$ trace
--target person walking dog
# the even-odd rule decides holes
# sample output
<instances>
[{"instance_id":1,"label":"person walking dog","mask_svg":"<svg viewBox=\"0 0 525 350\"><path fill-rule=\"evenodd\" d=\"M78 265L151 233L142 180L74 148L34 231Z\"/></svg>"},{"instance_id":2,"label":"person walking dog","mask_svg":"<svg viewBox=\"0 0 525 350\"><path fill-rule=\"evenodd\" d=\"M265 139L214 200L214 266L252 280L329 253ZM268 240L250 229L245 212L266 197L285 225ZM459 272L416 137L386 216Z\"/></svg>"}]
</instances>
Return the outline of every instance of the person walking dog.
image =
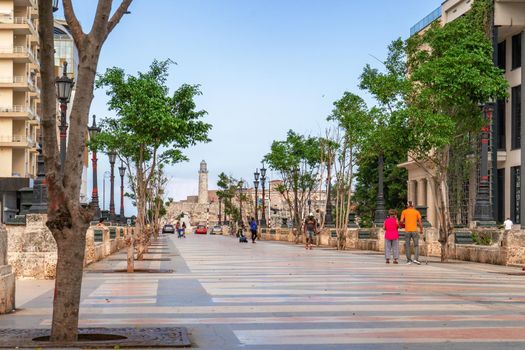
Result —
<instances>
[{"instance_id":1,"label":"person walking dog","mask_svg":"<svg viewBox=\"0 0 525 350\"><path fill-rule=\"evenodd\" d=\"M409 201L406 209L402 211L401 218L401 222L405 227L405 248L406 252L407 264L416 263L414 264L420 265L419 258L419 234L423 234L423 227L421 215L419 211L414 208L413 203ZM412 261L411 256L410 243L411 239L413 241L414 251L414 258ZM417 233L419 225L419 233Z\"/></svg>"},{"instance_id":2,"label":"person walking dog","mask_svg":"<svg viewBox=\"0 0 525 350\"><path fill-rule=\"evenodd\" d=\"M385 230L385 254L386 264L390 264L390 257L393 256L393 263L398 265L399 253L399 234L398 230L399 226L399 223L397 219L397 211L393 209L389 209L389 217L385 221L383 227Z\"/></svg>"}]
</instances>

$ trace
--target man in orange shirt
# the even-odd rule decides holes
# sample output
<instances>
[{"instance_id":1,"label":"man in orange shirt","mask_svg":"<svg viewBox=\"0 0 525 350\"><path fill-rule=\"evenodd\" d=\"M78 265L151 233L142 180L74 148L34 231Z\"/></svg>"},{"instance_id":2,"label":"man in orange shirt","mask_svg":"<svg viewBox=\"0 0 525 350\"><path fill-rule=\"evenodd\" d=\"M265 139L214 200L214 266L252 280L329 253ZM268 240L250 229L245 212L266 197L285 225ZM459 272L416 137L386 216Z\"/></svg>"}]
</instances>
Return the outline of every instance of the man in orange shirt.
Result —
<instances>
[{"instance_id":1,"label":"man in orange shirt","mask_svg":"<svg viewBox=\"0 0 525 350\"><path fill-rule=\"evenodd\" d=\"M409 201L406 209L402 211L400 222L404 224L405 230L405 248L407 260L407 264L411 264L413 262L418 265L420 265L419 258L419 248L418 244L419 240L419 235L417 231L418 225L419 223L419 233L423 235L423 226L420 212L414 208L412 203L413 202ZM410 242L412 238L414 245L414 260L411 259Z\"/></svg>"}]
</instances>

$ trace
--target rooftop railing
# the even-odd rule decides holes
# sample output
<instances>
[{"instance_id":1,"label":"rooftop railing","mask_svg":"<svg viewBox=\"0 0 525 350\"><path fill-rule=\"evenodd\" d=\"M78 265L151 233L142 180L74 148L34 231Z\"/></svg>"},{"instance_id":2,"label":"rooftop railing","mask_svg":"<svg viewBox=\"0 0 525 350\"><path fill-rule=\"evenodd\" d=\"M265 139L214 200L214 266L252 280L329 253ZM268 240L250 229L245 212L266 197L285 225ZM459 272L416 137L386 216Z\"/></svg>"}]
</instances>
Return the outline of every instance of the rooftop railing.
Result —
<instances>
[{"instance_id":1,"label":"rooftop railing","mask_svg":"<svg viewBox=\"0 0 525 350\"><path fill-rule=\"evenodd\" d=\"M433 22L441 17L441 7L439 7L433 11L413 26L410 29L410 36L412 36L418 33L423 29L430 25Z\"/></svg>"}]
</instances>

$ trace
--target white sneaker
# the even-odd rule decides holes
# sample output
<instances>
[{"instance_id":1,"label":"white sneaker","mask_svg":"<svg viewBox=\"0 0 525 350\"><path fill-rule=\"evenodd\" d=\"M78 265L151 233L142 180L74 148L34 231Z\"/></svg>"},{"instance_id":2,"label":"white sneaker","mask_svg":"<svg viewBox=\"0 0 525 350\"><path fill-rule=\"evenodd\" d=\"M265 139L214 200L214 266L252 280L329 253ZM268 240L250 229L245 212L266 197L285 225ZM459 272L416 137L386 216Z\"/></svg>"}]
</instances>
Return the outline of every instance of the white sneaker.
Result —
<instances>
[{"instance_id":1,"label":"white sneaker","mask_svg":"<svg viewBox=\"0 0 525 350\"><path fill-rule=\"evenodd\" d=\"M419 265L422 263L416 260L413 260L413 264L414 263L418 265Z\"/></svg>"},{"instance_id":2,"label":"white sneaker","mask_svg":"<svg viewBox=\"0 0 525 350\"><path fill-rule=\"evenodd\" d=\"M407 265L409 265L413 262L409 260L409 261L406 262Z\"/></svg>"}]
</instances>

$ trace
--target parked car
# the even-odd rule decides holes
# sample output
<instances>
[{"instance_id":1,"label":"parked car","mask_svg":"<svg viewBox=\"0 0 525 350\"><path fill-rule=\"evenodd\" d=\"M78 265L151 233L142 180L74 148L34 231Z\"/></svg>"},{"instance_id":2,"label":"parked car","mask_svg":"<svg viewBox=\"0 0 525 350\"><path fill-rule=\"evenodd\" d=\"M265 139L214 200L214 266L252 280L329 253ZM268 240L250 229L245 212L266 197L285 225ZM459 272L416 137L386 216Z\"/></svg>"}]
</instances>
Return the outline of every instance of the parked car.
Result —
<instances>
[{"instance_id":1,"label":"parked car","mask_svg":"<svg viewBox=\"0 0 525 350\"><path fill-rule=\"evenodd\" d=\"M216 225L217 226L213 226L211 230L210 234L222 234L222 226Z\"/></svg>"},{"instance_id":2,"label":"parked car","mask_svg":"<svg viewBox=\"0 0 525 350\"><path fill-rule=\"evenodd\" d=\"M173 234L175 233L175 229L174 226L170 224L165 224L162 230L163 235L164 234Z\"/></svg>"},{"instance_id":3,"label":"parked car","mask_svg":"<svg viewBox=\"0 0 525 350\"><path fill-rule=\"evenodd\" d=\"M207 234L207 227L204 225L198 225L195 230L195 234Z\"/></svg>"}]
</instances>

